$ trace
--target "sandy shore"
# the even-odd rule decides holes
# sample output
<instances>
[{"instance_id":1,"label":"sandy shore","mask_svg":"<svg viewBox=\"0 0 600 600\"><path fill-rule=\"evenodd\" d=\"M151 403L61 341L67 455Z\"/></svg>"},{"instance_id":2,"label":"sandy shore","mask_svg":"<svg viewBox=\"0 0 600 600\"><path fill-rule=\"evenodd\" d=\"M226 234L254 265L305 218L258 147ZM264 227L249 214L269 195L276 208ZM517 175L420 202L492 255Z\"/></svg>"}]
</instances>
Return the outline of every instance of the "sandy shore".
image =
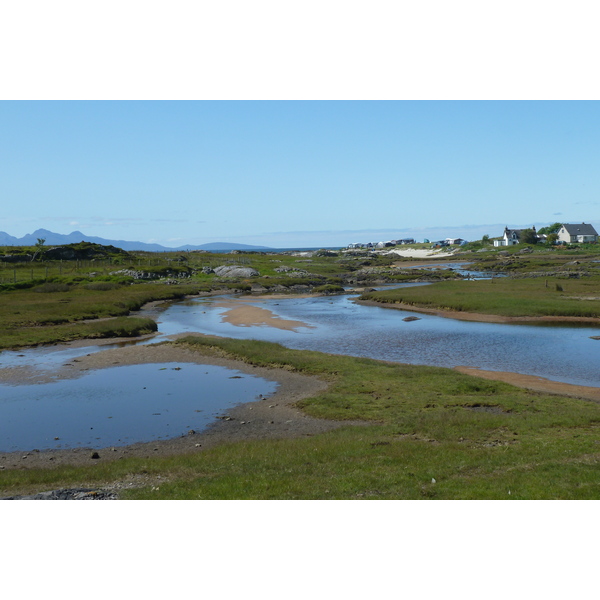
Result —
<instances>
[{"instance_id":1,"label":"sandy shore","mask_svg":"<svg viewBox=\"0 0 600 600\"><path fill-rule=\"evenodd\" d=\"M416 249L409 248L405 249L394 249L384 253L387 254L395 254L402 257L411 258L434 258L438 259L443 258L448 258L454 256L455 252L451 251L428 249Z\"/></svg>"}]
</instances>

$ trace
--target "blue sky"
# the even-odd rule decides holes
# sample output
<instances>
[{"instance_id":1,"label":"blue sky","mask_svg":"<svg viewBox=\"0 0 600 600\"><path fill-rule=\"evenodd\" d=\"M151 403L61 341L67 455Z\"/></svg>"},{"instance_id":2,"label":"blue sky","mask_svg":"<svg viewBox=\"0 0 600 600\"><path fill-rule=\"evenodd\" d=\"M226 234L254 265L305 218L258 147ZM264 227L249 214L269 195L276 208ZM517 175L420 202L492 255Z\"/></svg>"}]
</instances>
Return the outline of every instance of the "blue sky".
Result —
<instances>
[{"instance_id":1,"label":"blue sky","mask_svg":"<svg viewBox=\"0 0 600 600\"><path fill-rule=\"evenodd\" d=\"M41 227L65 234L77 229L88 235L158 243L168 246L224 241L279 247L344 245L357 241L376 241L405 236L480 238L483 234L500 235L504 226L537 226L559 221L600 223L600 103L594 101L5 101L0 102L0 164L1 230L19 237Z\"/></svg>"}]
</instances>

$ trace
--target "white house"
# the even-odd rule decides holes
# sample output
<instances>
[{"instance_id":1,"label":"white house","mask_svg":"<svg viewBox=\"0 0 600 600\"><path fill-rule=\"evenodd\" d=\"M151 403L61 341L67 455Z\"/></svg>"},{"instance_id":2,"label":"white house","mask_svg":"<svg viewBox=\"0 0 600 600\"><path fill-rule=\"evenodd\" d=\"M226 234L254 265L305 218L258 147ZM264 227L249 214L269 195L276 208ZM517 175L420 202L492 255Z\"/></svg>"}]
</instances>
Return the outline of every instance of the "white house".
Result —
<instances>
[{"instance_id":1,"label":"white house","mask_svg":"<svg viewBox=\"0 0 600 600\"><path fill-rule=\"evenodd\" d=\"M507 246L516 245L520 243L521 233L525 230L517 229L509 229L506 226L505 228L502 239L498 239L494 240L494 247L503 246ZM533 232L536 233L535 227L532 227Z\"/></svg>"},{"instance_id":2,"label":"white house","mask_svg":"<svg viewBox=\"0 0 600 600\"><path fill-rule=\"evenodd\" d=\"M569 243L575 243L598 242L598 234L591 224L582 223L580 224L562 224L561 228L558 232L558 241Z\"/></svg>"}]
</instances>

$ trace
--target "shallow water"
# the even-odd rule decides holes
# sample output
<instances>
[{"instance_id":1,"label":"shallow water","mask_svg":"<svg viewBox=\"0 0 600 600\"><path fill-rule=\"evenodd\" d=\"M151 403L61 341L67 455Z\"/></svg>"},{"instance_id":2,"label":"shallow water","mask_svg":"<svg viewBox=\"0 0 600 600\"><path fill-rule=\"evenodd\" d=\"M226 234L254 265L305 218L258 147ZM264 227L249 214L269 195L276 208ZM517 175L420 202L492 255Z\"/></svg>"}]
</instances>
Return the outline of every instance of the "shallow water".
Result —
<instances>
[{"instance_id":1,"label":"shallow water","mask_svg":"<svg viewBox=\"0 0 600 600\"><path fill-rule=\"evenodd\" d=\"M77 379L67 379L44 384L10 386L0 385L0 452L88 447L96 448L127 445L143 441L152 441L185 435L190 429L198 431L205 429L223 411L236 405L256 399L259 394L267 396L275 392L277 383L222 367L184 363L154 364L115 367L90 372Z\"/></svg>"},{"instance_id":2,"label":"shallow water","mask_svg":"<svg viewBox=\"0 0 600 600\"><path fill-rule=\"evenodd\" d=\"M19 366L52 374L58 367L80 356L125 345L155 343L172 334L195 332L242 339L257 339L277 342L296 349L307 349L415 364L450 367L461 365L533 375L573 384L600 387L600 340L589 339L600 334L600 327L512 325L469 322L354 303L355 296L303 297L254 300L253 305L270 310L283 319L302 321L311 326L289 331L263 326L240 327L222 322L224 297L201 298L174 303L158 316L159 335L145 341L103 346L72 347L63 345L0 353L0 367ZM59 380L45 384L10 386L0 385L0 451L58 448L114 446L175 437L186 433L189 429L202 430L212 422L217 414L236 404L251 401L259 394L268 395L275 391L276 383L245 375L240 379L229 379L237 373L222 368L183 363L181 371L173 371L173 365L135 365L92 371L77 379ZM406 316L416 316L418 321L404 322Z\"/></svg>"},{"instance_id":3,"label":"shallow water","mask_svg":"<svg viewBox=\"0 0 600 600\"><path fill-rule=\"evenodd\" d=\"M307 349L415 364L450 367L465 365L490 370L518 372L573 384L600 387L600 341L589 338L600 334L599 327L494 324L461 321L413 312L355 304L349 296L312 298L289 298L262 300L252 304L272 311L281 318L303 321L312 327L288 331L261 326L239 327L221 321L225 308L217 306L214 298L197 299L173 306L161 315L159 325L160 332L192 331L241 339L257 339L277 342L296 349ZM415 316L420 320L409 322L402 321L406 316Z\"/></svg>"}]
</instances>

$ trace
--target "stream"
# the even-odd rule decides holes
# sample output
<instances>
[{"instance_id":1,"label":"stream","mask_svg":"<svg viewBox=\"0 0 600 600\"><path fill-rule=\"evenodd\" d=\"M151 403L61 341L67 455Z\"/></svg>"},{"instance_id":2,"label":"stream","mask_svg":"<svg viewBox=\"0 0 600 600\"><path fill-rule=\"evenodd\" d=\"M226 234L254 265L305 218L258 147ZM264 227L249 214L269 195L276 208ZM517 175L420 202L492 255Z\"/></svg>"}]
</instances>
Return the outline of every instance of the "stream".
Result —
<instances>
[{"instance_id":1,"label":"stream","mask_svg":"<svg viewBox=\"0 0 600 600\"><path fill-rule=\"evenodd\" d=\"M515 372L578 385L600 387L600 341L590 337L600 335L600 328L587 326L490 324L455 320L412 312L356 304L352 295L317 297L250 298L251 305L266 309L282 319L300 321L307 325L288 330L265 326L238 326L222 321L232 302L239 304L239 299L215 296L189 299L169 304L158 318L159 334L149 339L124 344L146 344L165 340L169 335L192 332L242 339L257 339L281 343L287 347L416 364L449 367L462 365L491 370ZM28 371L47 374L47 382L16 385L0 384L0 452L85 447L99 448L176 437L191 429L198 431L208 427L219 413L232 406L274 393L278 384L220 367L191 364L154 364L123 366L88 372L76 379L61 379L52 376L58 367L82 355L105 351L123 344L78 347L65 345L0 352L0 368L25 366ZM403 321L407 317L417 317L411 321Z\"/></svg>"}]
</instances>

